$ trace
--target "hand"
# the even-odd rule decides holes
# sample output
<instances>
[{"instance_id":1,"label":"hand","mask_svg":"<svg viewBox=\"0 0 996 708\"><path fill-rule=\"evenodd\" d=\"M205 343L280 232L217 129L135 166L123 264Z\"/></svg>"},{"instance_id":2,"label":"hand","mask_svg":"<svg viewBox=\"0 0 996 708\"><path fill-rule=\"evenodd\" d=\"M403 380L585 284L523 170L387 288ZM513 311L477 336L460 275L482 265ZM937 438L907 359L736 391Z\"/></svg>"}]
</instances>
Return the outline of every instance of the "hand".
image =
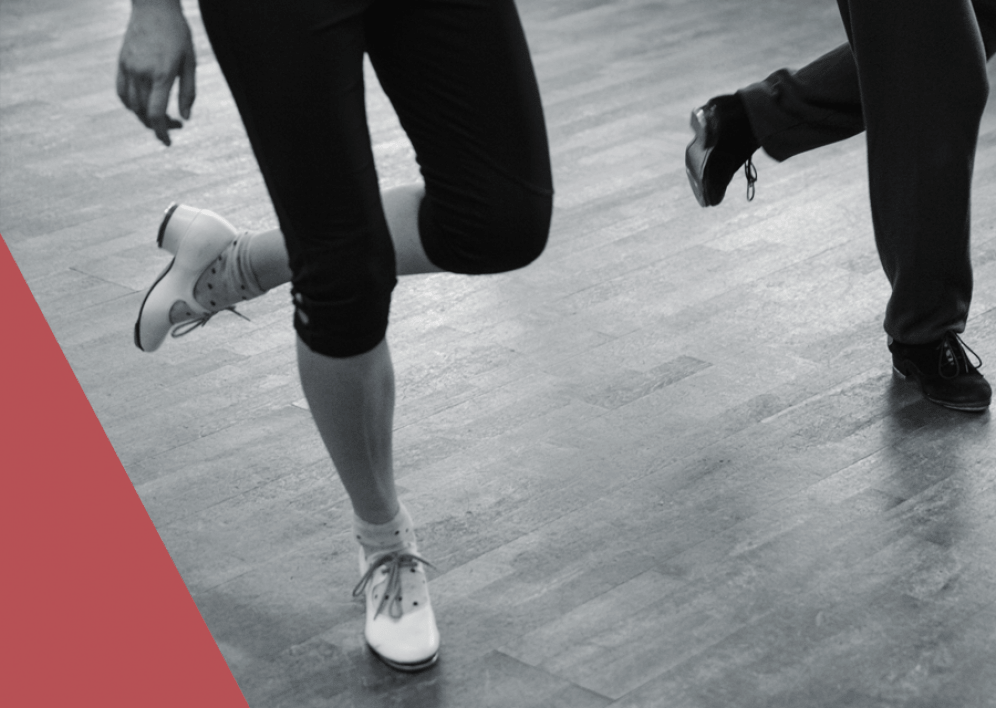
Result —
<instances>
[{"instance_id":1,"label":"hand","mask_svg":"<svg viewBox=\"0 0 996 708\"><path fill-rule=\"evenodd\" d=\"M188 120L195 95L195 72L196 60L189 27L184 17L178 0L134 0L131 15L120 52L117 79L117 93L126 107L133 111L145 126L153 130L157 138L166 145L170 145L169 130L183 127L181 122L167 115L167 106L174 81L179 78L178 102L181 117Z\"/></svg>"}]
</instances>

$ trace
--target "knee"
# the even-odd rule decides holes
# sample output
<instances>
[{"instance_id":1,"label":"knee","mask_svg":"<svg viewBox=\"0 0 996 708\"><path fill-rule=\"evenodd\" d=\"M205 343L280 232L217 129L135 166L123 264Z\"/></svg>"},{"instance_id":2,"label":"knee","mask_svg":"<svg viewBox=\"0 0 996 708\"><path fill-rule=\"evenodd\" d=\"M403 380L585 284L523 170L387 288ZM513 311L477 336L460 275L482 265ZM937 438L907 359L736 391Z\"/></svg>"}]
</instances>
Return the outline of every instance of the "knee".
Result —
<instances>
[{"instance_id":1,"label":"knee","mask_svg":"<svg viewBox=\"0 0 996 708\"><path fill-rule=\"evenodd\" d=\"M985 110L988 101L990 89L988 76L985 64L981 64L967 80L960 97L966 107L967 111L971 112L976 121L980 120Z\"/></svg>"},{"instance_id":2,"label":"knee","mask_svg":"<svg viewBox=\"0 0 996 708\"><path fill-rule=\"evenodd\" d=\"M387 330L392 290L396 284L392 257L353 260L343 257L340 252L315 249L302 258L291 260L294 271L293 296L295 308L294 326L299 337L312 351L334 358L347 358L367 352L383 340Z\"/></svg>"},{"instance_id":3,"label":"knee","mask_svg":"<svg viewBox=\"0 0 996 708\"><path fill-rule=\"evenodd\" d=\"M499 188L491 187L483 199L468 200L463 206L451 206L426 197L420 212L420 230L426 253L435 265L451 272L470 274L489 274L505 272L524 267L538 258L545 248L548 239L553 205L553 190L535 190L506 180Z\"/></svg>"},{"instance_id":4,"label":"knee","mask_svg":"<svg viewBox=\"0 0 996 708\"><path fill-rule=\"evenodd\" d=\"M506 272L527 266L541 255L547 243L552 214L553 202L553 193L539 193L516 186L508 190L493 202L487 222L483 226L480 238L482 251L480 259L484 267L480 272L485 273Z\"/></svg>"},{"instance_id":5,"label":"knee","mask_svg":"<svg viewBox=\"0 0 996 708\"><path fill-rule=\"evenodd\" d=\"M956 80L949 77L941 90L941 95L937 98L947 104L946 109L955 112L964 117L965 121L977 127L987 105L990 89L985 57L981 51L977 54L971 53L961 61L956 73ZM941 81L943 77L938 77L936 81Z\"/></svg>"},{"instance_id":6,"label":"knee","mask_svg":"<svg viewBox=\"0 0 996 708\"><path fill-rule=\"evenodd\" d=\"M990 85L987 73L984 72L980 78L976 96L977 100L977 109L980 117L984 113L988 100L990 92Z\"/></svg>"}]
</instances>

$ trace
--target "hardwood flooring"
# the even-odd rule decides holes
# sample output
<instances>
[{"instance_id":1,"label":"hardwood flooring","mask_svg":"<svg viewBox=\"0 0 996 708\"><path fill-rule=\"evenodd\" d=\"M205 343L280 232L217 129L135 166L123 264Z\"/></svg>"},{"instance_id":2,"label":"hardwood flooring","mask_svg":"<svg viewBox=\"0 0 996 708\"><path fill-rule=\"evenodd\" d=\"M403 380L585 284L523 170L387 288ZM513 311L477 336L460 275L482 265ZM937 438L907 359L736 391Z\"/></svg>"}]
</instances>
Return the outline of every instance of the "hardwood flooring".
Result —
<instances>
[{"instance_id":1,"label":"hardwood flooring","mask_svg":"<svg viewBox=\"0 0 996 708\"><path fill-rule=\"evenodd\" d=\"M103 0L3 0L0 10L0 230L251 706L627 707L996 707L996 439L990 417L945 412L893 377L880 323L889 290L871 239L863 136L780 164L760 156L756 200L747 204L739 177L717 209L699 209L682 174L688 112L708 98L758 80L780 66L798 66L845 40L835 3L810 0L521 0L520 5L544 99L555 169L556 209L548 252L525 271L494 277L425 276L405 279L395 293L390 340L397 369L396 461L399 484L418 526L444 642L438 667L411 677L382 667L363 647L363 607L349 597L356 575L349 506L312 423L296 376L289 292L282 287L243 308L251 323L229 315L149 356L132 346L132 325L145 289L168 260L153 244L162 209L173 200L211 208L247 230L276 225L268 198L193 4L185 1L200 60L194 117L165 149L121 107L114 93L114 70L128 4ZM996 359L996 107L985 113L976 170L972 225L976 288L967 340L990 366ZM414 180L413 152L369 71L369 117L383 186Z\"/></svg>"}]
</instances>

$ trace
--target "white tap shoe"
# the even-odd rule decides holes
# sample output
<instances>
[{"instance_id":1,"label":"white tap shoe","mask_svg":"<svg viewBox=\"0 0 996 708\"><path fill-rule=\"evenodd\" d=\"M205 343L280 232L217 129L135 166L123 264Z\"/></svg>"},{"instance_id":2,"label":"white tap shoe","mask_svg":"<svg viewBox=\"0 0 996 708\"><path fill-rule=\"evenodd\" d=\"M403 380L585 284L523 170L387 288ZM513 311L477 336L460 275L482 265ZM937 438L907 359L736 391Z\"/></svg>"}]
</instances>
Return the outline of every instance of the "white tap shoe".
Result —
<instances>
[{"instance_id":1,"label":"white tap shoe","mask_svg":"<svg viewBox=\"0 0 996 708\"><path fill-rule=\"evenodd\" d=\"M429 596L424 566L427 562L418 556L415 544L407 544L403 550L373 553L368 559L361 547L360 552L361 579L353 592L354 596L365 595L366 608L365 639L373 653L389 666L400 671L413 672L428 668L437 661L440 643L440 638Z\"/></svg>"},{"instance_id":2,"label":"white tap shoe","mask_svg":"<svg viewBox=\"0 0 996 708\"><path fill-rule=\"evenodd\" d=\"M204 324L221 309L235 310L229 307L210 310L199 305L194 296L194 288L201 275L216 261L220 261L221 253L234 241L238 234L234 227L222 217L208 210L200 209L174 203L167 209L158 233L157 242L159 247L173 254L174 258L156 279L143 300L135 326L134 337L136 346L144 352L153 352L159 348L167 335L180 336Z\"/></svg>"}]
</instances>

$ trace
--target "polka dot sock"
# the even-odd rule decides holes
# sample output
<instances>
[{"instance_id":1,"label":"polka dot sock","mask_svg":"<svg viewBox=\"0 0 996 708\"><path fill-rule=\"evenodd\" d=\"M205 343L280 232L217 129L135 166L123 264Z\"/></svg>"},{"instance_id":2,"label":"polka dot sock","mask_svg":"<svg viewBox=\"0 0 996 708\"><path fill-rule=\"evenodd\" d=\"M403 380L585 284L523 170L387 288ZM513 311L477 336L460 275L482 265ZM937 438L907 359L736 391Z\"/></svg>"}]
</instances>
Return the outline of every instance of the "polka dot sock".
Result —
<instances>
[{"instance_id":1,"label":"polka dot sock","mask_svg":"<svg viewBox=\"0 0 996 708\"><path fill-rule=\"evenodd\" d=\"M367 558L373 555L399 550L407 550L411 552L416 552L416 542L412 520L406 508L401 504L398 514L389 522L382 524L372 524L361 519L354 514L353 524L355 537L362 547Z\"/></svg>"},{"instance_id":2,"label":"polka dot sock","mask_svg":"<svg viewBox=\"0 0 996 708\"><path fill-rule=\"evenodd\" d=\"M252 269L250 253L252 238L250 234L245 233L235 239L201 275L194 287L194 295L198 304L210 311L219 311L256 297L266 292L259 284L258 280Z\"/></svg>"}]
</instances>

